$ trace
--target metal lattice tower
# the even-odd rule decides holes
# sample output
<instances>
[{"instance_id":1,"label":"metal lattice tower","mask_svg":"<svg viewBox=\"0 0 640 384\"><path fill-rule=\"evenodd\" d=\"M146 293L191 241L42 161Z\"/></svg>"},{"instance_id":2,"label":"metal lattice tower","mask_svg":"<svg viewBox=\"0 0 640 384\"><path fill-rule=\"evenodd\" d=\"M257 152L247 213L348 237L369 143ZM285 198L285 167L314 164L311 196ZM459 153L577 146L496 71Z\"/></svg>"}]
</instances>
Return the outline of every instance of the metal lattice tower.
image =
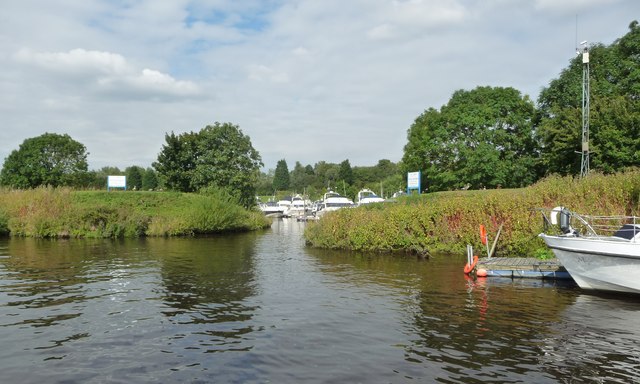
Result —
<instances>
[{"instance_id":1,"label":"metal lattice tower","mask_svg":"<svg viewBox=\"0 0 640 384\"><path fill-rule=\"evenodd\" d=\"M581 177L586 177L589 172L590 153L589 152L589 114L590 106L589 61L589 53L586 40L580 44L583 45L582 55L583 69L582 96L582 148L581 171Z\"/></svg>"}]
</instances>

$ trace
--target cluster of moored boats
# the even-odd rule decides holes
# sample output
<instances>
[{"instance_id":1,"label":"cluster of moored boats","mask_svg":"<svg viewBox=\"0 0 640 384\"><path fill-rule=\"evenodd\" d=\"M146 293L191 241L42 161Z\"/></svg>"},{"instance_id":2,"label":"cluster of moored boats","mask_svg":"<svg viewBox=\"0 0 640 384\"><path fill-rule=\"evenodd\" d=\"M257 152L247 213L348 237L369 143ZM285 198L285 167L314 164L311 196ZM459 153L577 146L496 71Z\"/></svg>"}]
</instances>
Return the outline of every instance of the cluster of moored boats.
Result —
<instances>
[{"instance_id":1,"label":"cluster of moored boats","mask_svg":"<svg viewBox=\"0 0 640 384\"><path fill-rule=\"evenodd\" d=\"M264 214L271 217L281 217L301 219L316 219L328 212L344 208L349 208L359 206L365 204L385 202L385 199L378 196L372 191L368 189L363 189L358 193L356 202L331 190L326 192L321 200L311 201L301 195L289 196L277 201L273 200L265 203L260 203L259 207Z\"/></svg>"}]
</instances>

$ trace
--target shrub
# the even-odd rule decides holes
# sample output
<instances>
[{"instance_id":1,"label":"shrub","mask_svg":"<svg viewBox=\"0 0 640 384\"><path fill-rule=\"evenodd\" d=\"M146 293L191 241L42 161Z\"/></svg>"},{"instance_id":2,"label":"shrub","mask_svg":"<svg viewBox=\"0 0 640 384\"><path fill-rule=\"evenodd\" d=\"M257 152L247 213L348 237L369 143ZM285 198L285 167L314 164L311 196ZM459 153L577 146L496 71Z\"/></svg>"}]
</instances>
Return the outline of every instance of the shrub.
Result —
<instances>
[{"instance_id":1,"label":"shrub","mask_svg":"<svg viewBox=\"0 0 640 384\"><path fill-rule=\"evenodd\" d=\"M212 190L197 194L166 192L139 192L73 191L67 188L42 187L29 190L0 190L0 234L7 232L16 236L118 238L125 237L193 235L193 234L256 229L267 226L271 223L262 215L246 210L238 205L233 198L221 191Z\"/></svg>"},{"instance_id":2,"label":"shrub","mask_svg":"<svg viewBox=\"0 0 640 384\"><path fill-rule=\"evenodd\" d=\"M374 209L363 207L341 210L324 216L319 222L308 225L304 235L307 243L316 247L365 251L399 251L424 254L436 252L463 253L468 243L478 250L486 249L480 242L479 226L484 224L493 238L501 226L501 233L496 250L505 255L517 255L544 254L545 245L537 236L542 230L542 219L538 208L552 208L559 205L564 205L577 212L595 215L635 215L639 212L640 170L629 170L615 175L605 175L594 173L583 179L552 176L526 188L471 191L455 191L434 193L402 199L395 204L383 204Z\"/></svg>"}]
</instances>

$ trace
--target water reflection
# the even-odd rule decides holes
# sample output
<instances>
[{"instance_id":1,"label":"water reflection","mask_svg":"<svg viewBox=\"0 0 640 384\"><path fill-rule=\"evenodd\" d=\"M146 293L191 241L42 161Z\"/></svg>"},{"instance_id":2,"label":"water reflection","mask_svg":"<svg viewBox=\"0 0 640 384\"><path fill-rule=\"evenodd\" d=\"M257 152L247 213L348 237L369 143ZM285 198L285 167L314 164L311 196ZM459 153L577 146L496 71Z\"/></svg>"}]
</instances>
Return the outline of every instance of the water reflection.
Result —
<instances>
[{"instance_id":1,"label":"water reflection","mask_svg":"<svg viewBox=\"0 0 640 384\"><path fill-rule=\"evenodd\" d=\"M99 296L126 290L129 283L135 276L130 276L130 267L137 261L123 260L120 249L127 249L132 246L121 242L105 241L80 242L76 241L56 241L36 239L12 239L6 243L2 253L6 255L2 260L2 298L8 307L16 307L16 312L12 318L15 324L27 324L33 326L47 326L79 316L84 303ZM109 288L105 290L88 292L87 285L105 282ZM73 304L65 307L67 313L60 313L60 308L68 304ZM116 257L108 257L116 254L121 254Z\"/></svg>"},{"instance_id":2,"label":"water reflection","mask_svg":"<svg viewBox=\"0 0 640 384\"><path fill-rule=\"evenodd\" d=\"M408 378L430 381L475 383L480 382L592 382L600 380L607 382L629 382L638 377L640 326L636 322L640 304L636 298L599 297L583 293L570 281L549 281L522 279L465 279L461 271L462 259L454 269L446 256L431 261L417 262L412 259L391 260L383 256L311 250L321 263L321 268L338 282L353 287L367 287L368 294L394 298L403 315L401 328L404 335L396 343L404 349L404 359L413 366L396 363L396 370Z\"/></svg>"},{"instance_id":3,"label":"water reflection","mask_svg":"<svg viewBox=\"0 0 640 384\"><path fill-rule=\"evenodd\" d=\"M193 239L87 240L0 239L0 334L4 348L0 350L0 382L373 382L542 382L630 382L640 375L640 327L635 323L640 310L640 299L589 295L572 286L540 281L501 279L465 280L462 270L464 259L441 255L430 260L307 249L301 236L305 224L290 220L277 220L267 232Z\"/></svg>"},{"instance_id":4,"label":"water reflection","mask_svg":"<svg viewBox=\"0 0 640 384\"><path fill-rule=\"evenodd\" d=\"M257 308L253 305L247 305L246 300L256 294L256 287L254 265L255 241L257 234L240 236L220 236L198 239L165 239L148 243L150 254L162 255L159 267L162 280L162 299L165 308L160 312L176 325L191 325L189 334L178 332L172 336L172 345L178 349L182 348L201 351L206 353L226 351L249 351L252 347L250 342L244 337L257 329L248 324Z\"/></svg>"},{"instance_id":5,"label":"water reflection","mask_svg":"<svg viewBox=\"0 0 640 384\"><path fill-rule=\"evenodd\" d=\"M552 325L544 340L541 362L549 372L556 376L573 376L576 383L608 382L628 383L637 381L640 376L640 305L640 298L633 296L579 294L572 305L566 308L561 314L560 320Z\"/></svg>"},{"instance_id":6,"label":"water reflection","mask_svg":"<svg viewBox=\"0 0 640 384\"><path fill-rule=\"evenodd\" d=\"M107 370L114 377L142 377L146 379L155 375L156 370L165 374L167 370L179 374L202 364L204 353L220 351L247 351L251 344L241 345L242 337L255 329L247 324L256 308L243 304L246 299L255 294L253 266L255 235L191 239L89 240L69 240L55 241L17 238L0 240L0 333L4 343L16 347L0 350L0 378L13 379L20 378L19 382L36 382L72 379L81 382L97 379ZM34 361L49 362L47 370L31 370L27 368ZM74 366L74 371L69 373L68 366Z\"/></svg>"}]
</instances>

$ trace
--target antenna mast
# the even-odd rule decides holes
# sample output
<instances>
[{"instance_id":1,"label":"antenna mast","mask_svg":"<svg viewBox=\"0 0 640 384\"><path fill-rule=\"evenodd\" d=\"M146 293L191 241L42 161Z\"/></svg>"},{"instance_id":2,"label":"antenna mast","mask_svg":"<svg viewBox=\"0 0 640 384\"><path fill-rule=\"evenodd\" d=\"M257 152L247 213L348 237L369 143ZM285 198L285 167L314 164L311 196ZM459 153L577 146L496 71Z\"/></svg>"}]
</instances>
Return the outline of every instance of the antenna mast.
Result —
<instances>
[{"instance_id":1,"label":"antenna mast","mask_svg":"<svg viewBox=\"0 0 640 384\"><path fill-rule=\"evenodd\" d=\"M589 150L589 114L590 106L589 61L589 52L586 40L581 43L583 47L582 52L583 71L582 94L582 149L581 172L581 177L586 177L589 172L589 159L590 155Z\"/></svg>"}]
</instances>

